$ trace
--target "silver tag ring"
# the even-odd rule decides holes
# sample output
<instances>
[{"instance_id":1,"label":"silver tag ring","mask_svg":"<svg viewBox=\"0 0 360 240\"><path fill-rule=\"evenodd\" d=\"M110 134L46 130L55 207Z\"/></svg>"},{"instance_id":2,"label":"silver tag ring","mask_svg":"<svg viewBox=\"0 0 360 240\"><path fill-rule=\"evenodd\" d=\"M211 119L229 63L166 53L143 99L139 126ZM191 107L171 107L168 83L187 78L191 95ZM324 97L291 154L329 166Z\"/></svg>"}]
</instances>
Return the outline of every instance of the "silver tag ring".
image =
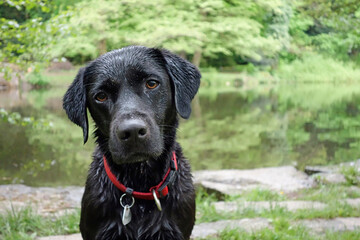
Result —
<instances>
[{"instance_id":1,"label":"silver tag ring","mask_svg":"<svg viewBox=\"0 0 360 240\"><path fill-rule=\"evenodd\" d=\"M120 198L120 205L124 208L126 205L130 208L134 205L135 201L134 197L132 196L131 195L132 201L132 202L130 206L126 204L125 206L122 202L122 201L125 195L126 197L127 195L125 192Z\"/></svg>"}]
</instances>

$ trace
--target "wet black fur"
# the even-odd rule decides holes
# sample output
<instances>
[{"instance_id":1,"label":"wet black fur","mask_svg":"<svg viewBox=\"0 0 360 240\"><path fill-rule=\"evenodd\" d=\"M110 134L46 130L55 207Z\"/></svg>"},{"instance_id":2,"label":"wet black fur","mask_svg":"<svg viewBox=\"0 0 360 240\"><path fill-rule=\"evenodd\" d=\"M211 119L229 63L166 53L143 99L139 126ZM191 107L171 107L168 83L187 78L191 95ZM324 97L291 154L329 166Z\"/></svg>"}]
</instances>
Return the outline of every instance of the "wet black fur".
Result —
<instances>
[{"instance_id":1,"label":"wet black fur","mask_svg":"<svg viewBox=\"0 0 360 240\"><path fill-rule=\"evenodd\" d=\"M188 118L191 112L190 103L197 91L200 83L200 73L192 64L165 50L154 49L137 46L133 46L107 53L80 70L74 81L64 96L63 105L70 120L82 127L85 143L88 137L88 129L87 108L93 118L96 126L95 134L97 145L88 175L82 202L80 228L83 239L89 240L132 239L167 239L189 239L195 221L195 195L188 161L184 157L180 146L176 141L176 131L178 124L177 114L184 118ZM141 162L131 156L125 158L126 152L120 151L119 155L112 153L109 146L119 144L113 138L113 132L124 117L120 111L137 111L131 109L140 109L146 116L145 120L154 130L159 129L160 137L158 143L145 144L147 160L140 158ZM103 154L107 157L112 171L125 186L130 187L137 191L145 192L160 182L169 166L172 151L176 152L178 163L178 172L167 196L161 199L162 211L160 212L153 201L136 199L135 204L131 209L132 219L128 225L124 226L121 221L123 209L119 203L119 198L123 193L118 190L107 177L103 164ZM164 88L155 94L148 92L144 95L142 88L133 86L142 86L142 70L155 72L162 79ZM105 78L112 79L115 84L110 90L108 106L98 106L93 99L92 93ZM154 152L150 149L160 147L163 151L159 154ZM133 117L141 117L141 113L134 113ZM123 84L126 78L128 85Z\"/></svg>"}]
</instances>

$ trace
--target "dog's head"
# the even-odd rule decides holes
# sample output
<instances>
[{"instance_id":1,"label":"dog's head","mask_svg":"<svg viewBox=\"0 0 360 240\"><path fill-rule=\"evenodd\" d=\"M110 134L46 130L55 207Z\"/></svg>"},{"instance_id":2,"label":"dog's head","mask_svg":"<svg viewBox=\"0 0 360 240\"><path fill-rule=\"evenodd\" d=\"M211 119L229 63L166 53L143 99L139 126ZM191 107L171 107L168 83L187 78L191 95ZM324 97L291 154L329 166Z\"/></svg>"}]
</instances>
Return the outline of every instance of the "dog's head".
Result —
<instances>
[{"instance_id":1,"label":"dog's head","mask_svg":"<svg viewBox=\"0 0 360 240\"><path fill-rule=\"evenodd\" d=\"M84 143L88 137L88 129L87 108L94 120L97 128L98 136L104 140L112 156L113 161L118 164L142 161L160 156L164 148L164 140L167 129L175 128L176 120L176 111L182 118L189 118L191 111L190 104L200 85L200 73L192 64L168 51L138 46L132 46L112 51L98 58L85 67L80 69L75 79L65 94L63 101L63 106L70 120L83 128Z\"/></svg>"}]
</instances>

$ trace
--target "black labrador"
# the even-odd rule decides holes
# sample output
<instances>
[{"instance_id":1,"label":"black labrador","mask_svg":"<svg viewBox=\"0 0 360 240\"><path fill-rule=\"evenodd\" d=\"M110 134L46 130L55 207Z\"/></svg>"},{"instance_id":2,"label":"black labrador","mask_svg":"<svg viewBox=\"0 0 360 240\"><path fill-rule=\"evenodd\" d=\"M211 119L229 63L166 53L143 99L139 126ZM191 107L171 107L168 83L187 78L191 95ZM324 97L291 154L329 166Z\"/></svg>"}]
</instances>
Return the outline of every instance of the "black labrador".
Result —
<instances>
[{"instance_id":1,"label":"black labrador","mask_svg":"<svg viewBox=\"0 0 360 240\"><path fill-rule=\"evenodd\" d=\"M80 70L64 96L63 106L70 120L83 128L84 143L88 137L88 127L87 108L96 124L95 134L97 145L89 171L82 201L80 228L83 239L87 240L134 239L184 240L190 238L195 219L195 195L189 163L184 157L180 146L176 141L176 130L178 126L178 114L187 120L191 112L190 104L199 87L201 75L194 65L166 50L136 46L131 46L104 54Z\"/></svg>"}]
</instances>

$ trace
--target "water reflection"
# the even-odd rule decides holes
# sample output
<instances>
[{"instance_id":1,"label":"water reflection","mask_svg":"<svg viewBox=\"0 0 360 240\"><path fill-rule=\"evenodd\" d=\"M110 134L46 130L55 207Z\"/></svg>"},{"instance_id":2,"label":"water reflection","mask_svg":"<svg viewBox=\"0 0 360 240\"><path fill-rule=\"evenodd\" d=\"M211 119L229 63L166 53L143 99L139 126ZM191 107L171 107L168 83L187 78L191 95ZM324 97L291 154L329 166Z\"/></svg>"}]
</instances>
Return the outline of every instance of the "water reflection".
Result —
<instances>
[{"instance_id":1,"label":"water reflection","mask_svg":"<svg viewBox=\"0 0 360 240\"><path fill-rule=\"evenodd\" d=\"M273 166L297 163L300 168L308 164L323 164L355 160L360 154L360 123L358 102L360 101L360 87L355 84L350 85L320 84L287 84L259 85L252 87L234 82L236 86L227 86L220 88L210 86L201 88L197 105L193 107L194 113L190 120L181 122L178 138L184 149L186 156L191 160L193 169L248 168ZM94 147L92 141L83 146L81 129L68 121L61 107L61 100L66 88L55 88L46 90L30 91L22 94L5 92L0 92L0 107L20 113L24 116L33 116L53 122L53 128L45 130L13 125L6 122L0 122L1 135L0 140L0 184L17 182L32 185L61 185L76 184L83 185L86 173L91 160L91 154Z\"/></svg>"}]
</instances>

